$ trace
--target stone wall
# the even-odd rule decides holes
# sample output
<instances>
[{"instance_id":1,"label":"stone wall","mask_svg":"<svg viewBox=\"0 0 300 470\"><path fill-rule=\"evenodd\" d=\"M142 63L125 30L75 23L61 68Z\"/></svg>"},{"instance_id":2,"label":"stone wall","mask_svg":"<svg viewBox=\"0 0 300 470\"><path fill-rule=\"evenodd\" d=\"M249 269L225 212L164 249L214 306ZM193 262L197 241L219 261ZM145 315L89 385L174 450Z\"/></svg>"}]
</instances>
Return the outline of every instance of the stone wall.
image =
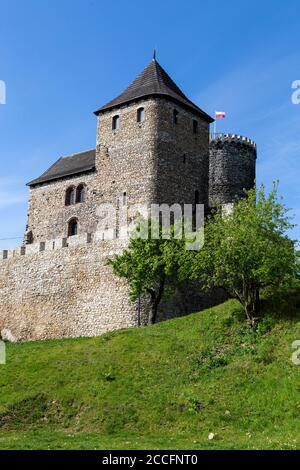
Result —
<instances>
[{"instance_id":1,"label":"stone wall","mask_svg":"<svg viewBox=\"0 0 300 470\"><path fill-rule=\"evenodd\" d=\"M0 252L0 337L15 341L36 340L67 337L96 336L112 330L147 325L149 309L149 300L146 296L134 305L128 301L128 287L125 281L113 275L111 267L106 264L108 258L123 251L127 244L127 240L102 241L97 234L84 234L63 239L50 240ZM189 284L175 291L170 298L165 299L160 305L158 313L158 322L200 310L225 300L223 292L202 293L198 285Z\"/></svg>"},{"instance_id":2,"label":"stone wall","mask_svg":"<svg viewBox=\"0 0 300 470\"><path fill-rule=\"evenodd\" d=\"M171 204L177 203L182 204L194 204L196 190L198 193L198 202L206 206L208 201L209 145L209 124L198 116L176 104L162 98L158 99L158 124L156 171L156 202ZM196 133L193 132L193 123L194 119L198 124L198 128ZM173 114L175 109L177 112L177 123L174 122Z\"/></svg>"},{"instance_id":3,"label":"stone wall","mask_svg":"<svg viewBox=\"0 0 300 470\"><path fill-rule=\"evenodd\" d=\"M194 203L195 191L199 190L199 202L207 204L208 195L209 143L209 127L207 123L191 112L163 98L153 98L139 101L102 114L98 117L97 148L96 166L98 170L99 185L102 189L104 202L115 203L117 197L126 192L130 209L130 205L139 204L163 203L172 204ZM112 131L112 117L119 114L120 120L120 129ZM137 111L142 106L145 111L145 120L142 124L137 122ZM198 132L193 134L193 119L198 121ZM176 125L173 116L174 109L178 112Z\"/></svg>"},{"instance_id":4,"label":"stone wall","mask_svg":"<svg viewBox=\"0 0 300 470\"><path fill-rule=\"evenodd\" d=\"M27 230L33 232L33 243L60 238L68 237L68 221L74 217L78 218L79 224L79 234L96 232L97 222L96 216L97 198L97 188L95 186L95 173L88 173L50 182L30 188ZM71 186L78 186L84 183L86 190L86 197L84 203L79 203L68 206L65 205L66 191Z\"/></svg>"},{"instance_id":5,"label":"stone wall","mask_svg":"<svg viewBox=\"0 0 300 470\"><path fill-rule=\"evenodd\" d=\"M125 282L114 276L110 267L105 265L107 257L123 249L125 241L112 242L92 241L86 236L81 236L69 238L62 248L62 241L56 240L47 243L44 251L40 252L40 244L28 245L25 253L21 248L9 251L4 259L2 254L0 265L0 331L7 331L18 340L28 340L99 335L109 330L137 326L136 306L128 303L128 290Z\"/></svg>"},{"instance_id":6,"label":"stone wall","mask_svg":"<svg viewBox=\"0 0 300 470\"><path fill-rule=\"evenodd\" d=\"M127 205L127 217L130 222L134 220L140 211L136 208L140 205L148 207L152 204L195 204L196 191L198 194L198 202L208 206L209 143L209 127L208 123L179 105L161 97L154 98L143 99L100 114L98 120L96 159L97 174L95 178L95 186L101 188L101 202L113 204L117 207L117 225L120 225L120 217L118 212L125 194ZM140 107L144 107L145 119L142 123L137 122L137 112ZM120 127L116 130L112 130L112 119L118 114L120 121ZM197 120L198 126L197 134L193 132L193 120ZM174 110L177 110L177 123L174 122Z\"/></svg>"},{"instance_id":7,"label":"stone wall","mask_svg":"<svg viewBox=\"0 0 300 470\"><path fill-rule=\"evenodd\" d=\"M98 118L96 158L97 178L97 185L101 191L101 201L105 203L116 204L125 192L129 206L140 204L148 205L154 200L155 182L155 176L154 171L156 158L155 147L157 132L157 100L149 99L129 105L125 105L117 109L100 114ZM137 109L144 106L145 112L145 120L141 123L137 122ZM112 120L114 115L120 115L120 128L112 131Z\"/></svg>"}]
</instances>

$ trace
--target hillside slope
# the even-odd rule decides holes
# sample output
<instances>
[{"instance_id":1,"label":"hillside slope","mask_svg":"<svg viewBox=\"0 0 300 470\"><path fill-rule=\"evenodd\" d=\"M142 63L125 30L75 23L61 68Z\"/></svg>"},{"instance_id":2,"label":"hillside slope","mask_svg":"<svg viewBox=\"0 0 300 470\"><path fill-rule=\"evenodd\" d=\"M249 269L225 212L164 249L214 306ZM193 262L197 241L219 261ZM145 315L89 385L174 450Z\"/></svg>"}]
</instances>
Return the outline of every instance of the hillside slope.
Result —
<instances>
[{"instance_id":1,"label":"hillside slope","mask_svg":"<svg viewBox=\"0 0 300 470\"><path fill-rule=\"evenodd\" d=\"M270 313L254 333L242 322L240 306L233 300L213 309L145 328L115 332L94 339L75 339L7 345L7 366L0 366L0 449L98 449L179 448L202 449L300 448L300 367L293 364L291 360L293 342L300 339L300 295L292 291L288 297L265 302L262 308ZM208 440L209 433L215 433L214 440Z\"/></svg>"}]
</instances>

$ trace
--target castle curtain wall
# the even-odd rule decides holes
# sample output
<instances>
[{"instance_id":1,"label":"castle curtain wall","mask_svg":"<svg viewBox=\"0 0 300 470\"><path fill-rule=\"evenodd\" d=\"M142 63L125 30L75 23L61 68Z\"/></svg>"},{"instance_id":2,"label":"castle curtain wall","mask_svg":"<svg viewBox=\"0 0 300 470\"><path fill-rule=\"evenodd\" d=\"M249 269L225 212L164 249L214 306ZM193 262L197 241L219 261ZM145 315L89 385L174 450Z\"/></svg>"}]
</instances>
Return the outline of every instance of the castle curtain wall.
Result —
<instances>
[{"instance_id":1,"label":"castle curtain wall","mask_svg":"<svg viewBox=\"0 0 300 470\"><path fill-rule=\"evenodd\" d=\"M112 250L117 251L124 247L124 242L107 242L103 241L88 243L86 238L76 237L71 241L75 246L53 249L49 243L44 252L22 254L18 253L11 253L8 259L0 260L0 331L4 337L7 333L16 340L33 340L66 337L91 336L99 335L107 331L122 328L137 326L137 314L135 305L129 304L128 297L128 290L125 282L114 276L110 267L106 266L106 257L112 254Z\"/></svg>"},{"instance_id":2,"label":"castle curtain wall","mask_svg":"<svg viewBox=\"0 0 300 470\"><path fill-rule=\"evenodd\" d=\"M209 145L209 124L214 120L187 98L154 58L151 62L123 93L96 112L98 119L96 149L61 158L38 178L30 183L30 196L25 245L16 249L0 252L0 332L3 337L26 340L99 335L110 330L137 326L139 319L143 325L147 318L147 298L142 298L138 306L129 303L127 283L113 275L112 270L106 263L108 257L123 250L129 239L122 241L125 209L129 225L140 213L139 204L145 210L152 204L204 204L206 211L218 200L224 204L233 202L235 197L243 194L243 189L253 186L255 175L256 149L254 142L240 136L218 136ZM224 299L223 293L212 292L209 296L202 294L199 286L186 286L181 293L178 289L171 299L162 303L157 317L161 320L199 310ZM84 197L76 201L65 196L84 186ZM107 204L113 205L113 213L108 213ZM115 239L109 241L112 229Z\"/></svg>"}]
</instances>

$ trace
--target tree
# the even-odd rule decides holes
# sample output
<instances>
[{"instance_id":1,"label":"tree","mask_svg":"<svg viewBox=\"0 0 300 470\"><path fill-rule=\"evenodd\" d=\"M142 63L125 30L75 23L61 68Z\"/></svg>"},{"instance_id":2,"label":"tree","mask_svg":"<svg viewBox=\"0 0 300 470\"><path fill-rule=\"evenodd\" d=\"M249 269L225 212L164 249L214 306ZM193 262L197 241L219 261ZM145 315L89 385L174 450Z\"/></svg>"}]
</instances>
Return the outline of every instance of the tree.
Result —
<instances>
[{"instance_id":1,"label":"tree","mask_svg":"<svg viewBox=\"0 0 300 470\"><path fill-rule=\"evenodd\" d=\"M287 231L293 227L287 210L278 196L278 184L274 183L273 189L267 196L263 187L246 192L245 197L234 204L232 213L226 216L220 207L205 225L205 241L203 249L191 256L184 256L181 268L184 271L189 269L191 278L200 280L206 288L221 287L232 297L237 299L242 305L249 323L253 326L259 318L260 314L259 292L264 288L277 289L295 279L297 268L295 242L291 241L287 235Z\"/></svg>"},{"instance_id":2,"label":"tree","mask_svg":"<svg viewBox=\"0 0 300 470\"><path fill-rule=\"evenodd\" d=\"M148 294L150 298L151 307L148 320L148 324L154 324L157 319L158 308L160 303L166 292L166 287L171 285L175 286L178 282L178 262L179 256L175 255L184 248L184 239L178 240L174 238L174 227L171 227L169 239L164 238L161 230L159 230L159 239L151 239L151 225L150 221L142 221L140 225L144 226L143 230L145 230L145 226L148 233L147 239L131 237L128 248L121 254L116 256L107 262L112 266L114 274L126 279L128 281L130 292L130 299L133 303L144 294Z\"/></svg>"}]
</instances>

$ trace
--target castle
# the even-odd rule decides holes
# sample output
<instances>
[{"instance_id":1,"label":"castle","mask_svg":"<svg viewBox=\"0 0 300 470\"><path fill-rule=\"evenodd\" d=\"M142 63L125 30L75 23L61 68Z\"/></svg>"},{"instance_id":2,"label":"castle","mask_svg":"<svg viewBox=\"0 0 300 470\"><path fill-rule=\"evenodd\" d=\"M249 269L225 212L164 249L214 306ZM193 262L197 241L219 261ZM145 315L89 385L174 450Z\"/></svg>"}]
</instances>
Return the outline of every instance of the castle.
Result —
<instances>
[{"instance_id":1,"label":"castle","mask_svg":"<svg viewBox=\"0 0 300 470\"><path fill-rule=\"evenodd\" d=\"M216 200L225 205L230 204L247 189L252 187L255 179L256 145L250 139L235 135L210 135L210 126L213 119L187 98L154 57L151 62L122 94L97 110L97 133L96 148L60 159L39 177L28 184L30 191L28 218L24 243L19 248L0 251L0 330L3 338L25 340L98 335L108 330L136 326L142 318L138 305L129 304L127 283L115 277L106 262L107 257L124 249L128 241L119 235L118 207L125 204L129 220L134 220L136 205L167 204L203 204L208 212ZM161 308L160 319L182 314L205 307L208 300L200 292L196 299L186 299L186 292L182 292L172 298L172 304L165 303ZM108 229L96 209L103 204L117 205L114 239L106 237Z\"/></svg>"}]
</instances>

